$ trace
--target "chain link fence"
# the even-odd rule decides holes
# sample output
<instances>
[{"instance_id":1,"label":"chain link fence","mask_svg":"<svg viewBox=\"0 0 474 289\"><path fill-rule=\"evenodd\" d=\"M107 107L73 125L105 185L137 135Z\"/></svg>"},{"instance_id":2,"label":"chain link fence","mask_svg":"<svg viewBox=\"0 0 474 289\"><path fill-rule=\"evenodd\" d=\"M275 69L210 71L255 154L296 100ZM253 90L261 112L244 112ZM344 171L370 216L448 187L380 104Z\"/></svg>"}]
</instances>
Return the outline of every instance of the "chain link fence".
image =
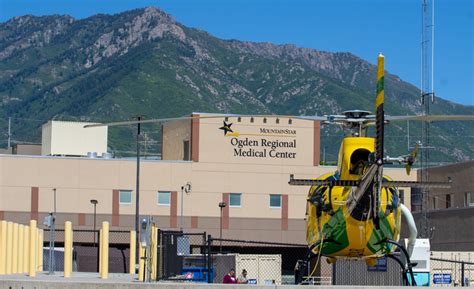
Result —
<instances>
[{"instance_id":1,"label":"chain link fence","mask_svg":"<svg viewBox=\"0 0 474 289\"><path fill-rule=\"evenodd\" d=\"M158 230L158 251L157 266L158 270L157 279L160 280L186 281L201 282L208 282L208 255L206 233L184 233L180 231L172 231Z\"/></svg>"},{"instance_id":2,"label":"chain link fence","mask_svg":"<svg viewBox=\"0 0 474 289\"><path fill-rule=\"evenodd\" d=\"M74 230L73 235L73 271L80 272L98 272L99 268L98 264L99 260L99 244L100 234L98 230ZM109 272L114 273L128 273L129 253L130 231L123 231L111 230L109 233ZM64 257L64 230L58 229L53 231L46 229L44 233L43 266L43 271L49 271L52 263L52 271L63 271ZM54 242L54 248L50 251L50 240Z\"/></svg>"},{"instance_id":3,"label":"chain link fence","mask_svg":"<svg viewBox=\"0 0 474 289\"><path fill-rule=\"evenodd\" d=\"M332 266L327 263L324 258L317 259L313 259L311 264L306 264L307 246L299 244L266 242L242 240L220 239L215 239L209 238L210 245L211 257L210 264L213 274L212 283L223 283L225 277L233 268L235 272L235 278L248 283L264 285L273 284L328 284L332 284ZM244 269L247 274L243 276Z\"/></svg>"},{"instance_id":4,"label":"chain link fence","mask_svg":"<svg viewBox=\"0 0 474 289\"><path fill-rule=\"evenodd\" d=\"M368 268L363 261L340 260L331 265L325 257L315 258L309 263L305 261L308 253L306 245L297 244L225 239L215 239L205 233L184 233L180 231L172 231L158 230L157 279L181 282L194 282L223 283L226 275L234 268L234 278L243 282L262 285L272 284L353 285L379 284L384 285L401 285L402 274L398 265L390 259L378 260L383 262L374 268ZM430 261L430 278L429 282L432 287L469 286L474 283L474 263L472 259L459 256L451 258L442 255L443 258L432 257ZM100 234L98 230L73 230L73 272L98 272ZM130 232L111 230L109 234L109 273L127 273L129 266L129 252ZM48 271L52 259L53 271L63 271L64 257L64 230L60 229L52 232L46 229L44 233L43 270ZM54 249L50 251L50 240L54 240ZM245 269L246 275L242 274Z\"/></svg>"},{"instance_id":5,"label":"chain link fence","mask_svg":"<svg viewBox=\"0 0 474 289\"><path fill-rule=\"evenodd\" d=\"M462 260L458 260L435 258L431 258L430 262L431 272L431 282L432 286L436 287L457 286L467 286L474 285L474 262L467 262Z\"/></svg>"}]
</instances>

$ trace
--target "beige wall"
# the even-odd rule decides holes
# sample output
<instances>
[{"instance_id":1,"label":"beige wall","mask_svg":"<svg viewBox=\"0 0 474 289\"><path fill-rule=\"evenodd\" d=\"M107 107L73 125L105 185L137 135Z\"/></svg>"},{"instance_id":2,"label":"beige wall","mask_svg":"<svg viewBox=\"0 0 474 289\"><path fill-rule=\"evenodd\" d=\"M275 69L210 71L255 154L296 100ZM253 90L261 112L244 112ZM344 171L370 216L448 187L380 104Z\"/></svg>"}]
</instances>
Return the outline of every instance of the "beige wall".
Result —
<instances>
[{"instance_id":1,"label":"beige wall","mask_svg":"<svg viewBox=\"0 0 474 289\"><path fill-rule=\"evenodd\" d=\"M201 119L197 122L185 121L165 124L163 134L163 157L183 159L182 141L193 137L192 144L197 155L192 156L193 161L145 160L141 161L140 194L140 214L158 216L159 224L165 228L179 228L179 217L181 213L181 187L188 182L192 182L192 193L183 197L184 228L214 234L218 232L221 211L218 205L227 193L241 193L241 207L227 207L224 212L226 237L289 242L304 242L305 232L304 220L308 187L288 185L289 175L294 174L296 178L313 178L326 173L335 171L336 167L314 165L319 158L319 124L311 121L293 119L291 125L284 117L277 125L275 116L268 118L265 126L262 118L255 118L253 124L248 117L240 120L232 116L226 121L237 135L223 135L223 118ZM61 220L71 219L74 225L84 219L82 226L91 226L92 199L98 200L97 212L101 219L110 220L123 229L133 228L135 211L136 165L135 160L115 159L91 159L85 158L5 155L0 157L0 218L16 218L27 220L36 211L40 217L53 209L53 188L57 189L57 207ZM246 139L254 142L255 146L243 145L242 150L266 151L266 157L239 156L234 153L239 149L235 142ZM397 180L416 180L416 171L408 178L403 169L386 169L385 174ZM157 191L171 191L175 201L168 206L157 205ZM132 190L132 204L118 204L118 190ZM286 195L281 208L270 208L269 203L270 194ZM296 143L296 147L262 147L262 140ZM290 153L292 157L276 158L269 155L271 150L281 153ZM409 206L410 197L405 196L405 203ZM261 128L272 129L277 131L262 131ZM410 195L409 189L405 189L405 194Z\"/></svg>"},{"instance_id":2,"label":"beige wall","mask_svg":"<svg viewBox=\"0 0 474 289\"><path fill-rule=\"evenodd\" d=\"M184 120L182 121L178 121L170 122L163 124L162 129L162 160L184 160L184 141L191 141L191 120ZM189 144L190 146L188 150L191 150L191 142Z\"/></svg>"},{"instance_id":3,"label":"beige wall","mask_svg":"<svg viewBox=\"0 0 474 289\"><path fill-rule=\"evenodd\" d=\"M42 126L42 155L63 155L86 156L88 152L96 152L99 156L103 153L107 153L107 132L108 130L106 126L89 128L84 128L84 126L93 123L79 122L50 121Z\"/></svg>"},{"instance_id":4,"label":"beige wall","mask_svg":"<svg viewBox=\"0 0 474 289\"><path fill-rule=\"evenodd\" d=\"M191 156L193 160L201 162L223 163L265 164L288 165L314 165L316 156L319 161L319 123L309 120L269 117L236 117L231 115L201 114L192 114L202 118L198 119L171 122L163 125L163 153L162 158L166 160L183 160L183 141L190 140L195 149L193 153L198 154ZM225 134L222 129L224 122L228 124L232 131ZM286 147L272 147L275 142ZM249 151L256 152L249 155Z\"/></svg>"},{"instance_id":5,"label":"beige wall","mask_svg":"<svg viewBox=\"0 0 474 289\"><path fill-rule=\"evenodd\" d=\"M295 204L304 203L308 188L287 185L290 173L295 173L299 177L310 177L334 170L334 167L294 167L290 166L213 164L205 163L154 161L141 161L141 209L144 214L169 214L169 208L157 205L156 196L157 191L180 191L180 187L188 181L192 181L192 193L185 196L184 215L219 217L220 212L217 205L222 199L222 194L231 192L242 193L242 208L230 208L230 217L281 218L281 213L277 210L268 208L269 194L289 194L289 218L304 218L304 211ZM44 212L51 210L53 188L57 189L58 210L67 213L89 212L91 207L89 199L99 200L98 213L110 213L112 209L112 189L133 190L132 205L120 205L120 214L134 214L135 175L136 167L135 161L131 160L43 157L11 156L0 156L1 177L0 182L0 211L30 211L30 187L39 187L39 211ZM178 196L178 209L181 200ZM21 195L21 201L16 199Z\"/></svg>"},{"instance_id":6,"label":"beige wall","mask_svg":"<svg viewBox=\"0 0 474 289\"><path fill-rule=\"evenodd\" d=\"M25 155L41 155L41 145L39 144L16 144L12 149L12 154Z\"/></svg>"},{"instance_id":7,"label":"beige wall","mask_svg":"<svg viewBox=\"0 0 474 289\"><path fill-rule=\"evenodd\" d=\"M304 219L305 200L309 187L288 186L289 175L294 173L296 178L311 178L325 173L334 171L336 167L287 166L240 164L227 164L156 161L142 161L141 170L141 213L148 214L169 215L169 207L157 205L156 195L158 191L180 191L180 187L188 181L192 181L192 194L184 196L184 216L195 216L218 217L220 213L217 205L222 199L222 193L242 193L242 206L238 208L230 208L230 217L247 218L281 218L280 209L269 208L269 194L288 194L288 218L293 219ZM30 201L31 187L39 187L39 212L46 212L52 210L53 196L52 189L57 188L58 210L65 213L79 213L90 212L90 199L96 199L100 202L97 208L99 214L110 214L112 210L112 190L116 189L133 190L132 205L120 205L120 214L134 214L135 186L135 174L136 168L134 160L109 160L77 158L29 157L23 156L0 156L0 211L30 211L31 206ZM386 174L395 179L401 180L414 179L405 177L402 169L386 169ZM176 204L180 208L180 196Z\"/></svg>"},{"instance_id":8,"label":"beige wall","mask_svg":"<svg viewBox=\"0 0 474 289\"><path fill-rule=\"evenodd\" d=\"M224 118L215 118L201 119L199 122L199 162L237 164L280 165L288 165L313 166L314 138L314 121L292 119L292 124L288 124L289 119L280 117L278 125L276 117L268 117L266 125L261 117L255 117L253 124L250 117L242 117L239 123L238 118L229 116L226 123L231 125L233 132L224 136L224 131L219 128L223 126ZM276 141L287 145L296 144L296 147L280 147L274 148L263 145ZM265 157L247 156L239 155L239 152L246 153L251 150ZM282 157L274 157L279 153ZM241 149L238 145L242 145ZM319 149L317 152L319 156Z\"/></svg>"}]
</instances>

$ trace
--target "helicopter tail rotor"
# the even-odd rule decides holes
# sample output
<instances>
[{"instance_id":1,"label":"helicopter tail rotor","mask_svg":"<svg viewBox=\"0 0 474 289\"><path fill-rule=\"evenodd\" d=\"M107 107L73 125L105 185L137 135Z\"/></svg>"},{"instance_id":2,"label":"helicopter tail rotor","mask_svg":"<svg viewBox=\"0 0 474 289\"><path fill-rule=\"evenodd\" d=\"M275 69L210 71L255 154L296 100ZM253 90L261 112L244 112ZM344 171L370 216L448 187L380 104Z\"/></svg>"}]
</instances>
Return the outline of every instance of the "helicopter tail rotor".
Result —
<instances>
[{"instance_id":1,"label":"helicopter tail rotor","mask_svg":"<svg viewBox=\"0 0 474 289\"><path fill-rule=\"evenodd\" d=\"M406 163L405 167L407 175L410 175L412 165L413 165L416 159L419 147L419 143L417 143L415 147L412 151L407 157L406 159Z\"/></svg>"}]
</instances>

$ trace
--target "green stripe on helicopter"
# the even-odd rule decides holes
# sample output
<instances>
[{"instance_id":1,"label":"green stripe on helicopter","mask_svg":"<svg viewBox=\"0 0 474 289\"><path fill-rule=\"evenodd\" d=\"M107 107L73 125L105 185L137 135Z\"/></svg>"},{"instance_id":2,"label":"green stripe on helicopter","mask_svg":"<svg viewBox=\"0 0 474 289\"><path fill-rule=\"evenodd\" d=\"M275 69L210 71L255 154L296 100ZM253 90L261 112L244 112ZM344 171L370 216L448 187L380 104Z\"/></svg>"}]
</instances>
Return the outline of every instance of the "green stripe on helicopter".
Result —
<instances>
[{"instance_id":1,"label":"green stripe on helicopter","mask_svg":"<svg viewBox=\"0 0 474 289\"><path fill-rule=\"evenodd\" d=\"M321 252L324 255L330 255L338 252L349 246L348 233L347 235L346 222L343 213L343 209L339 208L327 223L323 226L323 234L325 237ZM332 241L333 240L337 240L337 243Z\"/></svg>"},{"instance_id":2,"label":"green stripe on helicopter","mask_svg":"<svg viewBox=\"0 0 474 289\"><path fill-rule=\"evenodd\" d=\"M383 212L379 212L380 227L377 231L374 227L374 229L369 240L367 244L367 248L369 248L374 254L381 251L386 253L390 252L392 245L382 241L389 239L393 241L393 234L392 229L389 222L387 218Z\"/></svg>"}]
</instances>

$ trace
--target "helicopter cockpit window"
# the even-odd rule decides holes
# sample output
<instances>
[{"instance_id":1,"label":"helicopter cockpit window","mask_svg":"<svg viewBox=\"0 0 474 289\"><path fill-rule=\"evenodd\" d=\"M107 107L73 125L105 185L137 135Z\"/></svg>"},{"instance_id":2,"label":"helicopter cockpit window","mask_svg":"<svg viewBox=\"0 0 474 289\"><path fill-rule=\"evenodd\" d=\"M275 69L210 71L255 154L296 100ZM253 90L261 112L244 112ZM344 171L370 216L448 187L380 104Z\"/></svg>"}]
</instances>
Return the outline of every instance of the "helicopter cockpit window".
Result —
<instances>
[{"instance_id":1,"label":"helicopter cockpit window","mask_svg":"<svg viewBox=\"0 0 474 289\"><path fill-rule=\"evenodd\" d=\"M355 174L359 175L363 174L366 162L367 162L370 154L370 151L366 149L356 149L352 154L350 160L351 164L350 169L350 174Z\"/></svg>"}]
</instances>

